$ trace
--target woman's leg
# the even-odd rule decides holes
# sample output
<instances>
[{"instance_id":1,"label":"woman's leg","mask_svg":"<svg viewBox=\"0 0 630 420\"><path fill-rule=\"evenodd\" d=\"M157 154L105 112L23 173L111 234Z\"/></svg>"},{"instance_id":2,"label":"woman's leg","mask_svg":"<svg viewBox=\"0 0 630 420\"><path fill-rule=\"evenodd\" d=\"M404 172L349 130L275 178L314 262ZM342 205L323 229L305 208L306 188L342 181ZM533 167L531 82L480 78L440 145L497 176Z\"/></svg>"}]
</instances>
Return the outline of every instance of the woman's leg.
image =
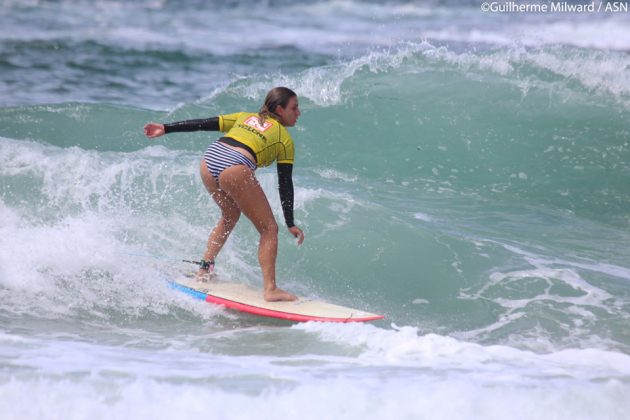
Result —
<instances>
[{"instance_id":1,"label":"woman's leg","mask_svg":"<svg viewBox=\"0 0 630 420\"><path fill-rule=\"evenodd\" d=\"M297 300L296 296L277 288L275 278L275 266L278 244L278 227L267 199L255 176L254 171L243 165L238 165L227 168L220 174L219 181L221 190L229 195L236 205L253 223L260 235L259 251L258 255L263 275L264 287L264 298L269 301L288 300Z\"/></svg>"},{"instance_id":2,"label":"woman's leg","mask_svg":"<svg viewBox=\"0 0 630 420\"><path fill-rule=\"evenodd\" d=\"M219 189L216 180L210 173L203 159L201 159L200 170L202 180L206 188L220 209L222 214L217 224L209 237L205 254L203 259L207 261L214 261L214 260L224 245L227 239L237 223L241 213L235 202L224 192ZM204 277L208 275L208 270L200 269L198 273L198 277Z\"/></svg>"},{"instance_id":3,"label":"woman's leg","mask_svg":"<svg viewBox=\"0 0 630 420\"><path fill-rule=\"evenodd\" d=\"M208 240L207 249L204 255L204 260L209 261L214 261L214 260L224 245L239 219L241 212L235 203L227 194L222 191L218 191L213 194L212 197L221 210L222 214L211 234Z\"/></svg>"}]
</instances>

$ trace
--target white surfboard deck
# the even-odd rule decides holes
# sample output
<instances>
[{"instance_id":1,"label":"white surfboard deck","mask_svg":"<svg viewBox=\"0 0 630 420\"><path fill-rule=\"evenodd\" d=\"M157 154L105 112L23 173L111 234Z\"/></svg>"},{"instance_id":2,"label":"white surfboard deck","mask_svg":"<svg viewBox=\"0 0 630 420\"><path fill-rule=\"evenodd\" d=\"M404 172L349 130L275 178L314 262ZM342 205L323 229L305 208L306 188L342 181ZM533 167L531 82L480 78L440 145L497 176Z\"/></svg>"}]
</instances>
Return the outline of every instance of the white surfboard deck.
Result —
<instances>
[{"instance_id":1,"label":"white surfboard deck","mask_svg":"<svg viewBox=\"0 0 630 420\"><path fill-rule=\"evenodd\" d=\"M383 316L347 307L332 304L325 302L303 298L290 302L268 302L264 300L262 290L240 283L212 280L206 282L198 281L193 278L178 278L171 283L174 288L211 303L222 305L226 307L256 315L301 322L311 321L334 322L362 322L382 319Z\"/></svg>"}]
</instances>

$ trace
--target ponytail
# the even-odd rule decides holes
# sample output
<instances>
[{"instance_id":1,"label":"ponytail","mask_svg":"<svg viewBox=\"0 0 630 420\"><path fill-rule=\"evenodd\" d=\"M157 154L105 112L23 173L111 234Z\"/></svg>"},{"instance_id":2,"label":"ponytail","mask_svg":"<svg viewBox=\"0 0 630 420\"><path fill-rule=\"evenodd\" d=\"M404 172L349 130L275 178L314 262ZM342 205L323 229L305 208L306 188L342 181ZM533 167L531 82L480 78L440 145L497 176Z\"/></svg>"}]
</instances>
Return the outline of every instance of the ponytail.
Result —
<instances>
[{"instance_id":1,"label":"ponytail","mask_svg":"<svg viewBox=\"0 0 630 420\"><path fill-rule=\"evenodd\" d=\"M263 105L258 114L259 123L263 125L267 117L271 117L279 121L280 117L275 112L278 105L285 109L288 104L290 99L297 96L295 92L288 88L284 87L275 87L268 92Z\"/></svg>"}]
</instances>

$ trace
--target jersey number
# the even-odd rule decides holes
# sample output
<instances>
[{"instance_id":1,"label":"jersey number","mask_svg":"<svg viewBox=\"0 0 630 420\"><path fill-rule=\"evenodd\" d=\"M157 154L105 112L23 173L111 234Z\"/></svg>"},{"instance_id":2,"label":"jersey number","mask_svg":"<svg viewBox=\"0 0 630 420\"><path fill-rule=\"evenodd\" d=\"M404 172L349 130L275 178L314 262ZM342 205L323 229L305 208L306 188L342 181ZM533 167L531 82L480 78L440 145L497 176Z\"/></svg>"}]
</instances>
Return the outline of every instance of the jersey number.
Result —
<instances>
[{"instance_id":1,"label":"jersey number","mask_svg":"<svg viewBox=\"0 0 630 420\"><path fill-rule=\"evenodd\" d=\"M261 125L257 116L251 116L245 120L244 123L245 124L249 126L254 128L260 132L263 132L270 128L273 124L270 122L265 122Z\"/></svg>"}]
</instances>

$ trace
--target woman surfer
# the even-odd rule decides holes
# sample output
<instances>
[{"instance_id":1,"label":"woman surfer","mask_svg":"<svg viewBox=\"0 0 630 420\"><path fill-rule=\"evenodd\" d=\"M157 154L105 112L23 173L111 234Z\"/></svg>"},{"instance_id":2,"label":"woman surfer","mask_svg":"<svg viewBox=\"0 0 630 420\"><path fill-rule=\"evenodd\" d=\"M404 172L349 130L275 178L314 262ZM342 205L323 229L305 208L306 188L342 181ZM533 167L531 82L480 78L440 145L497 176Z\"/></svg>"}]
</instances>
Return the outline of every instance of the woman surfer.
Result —
<instances>
[{"instance_id":1,"label":"woman surfer","mask_svg":"<svg viewBox=\"0 0 630 420\"><path fill-rule=\"evenodd\" d=\"M207 247L197 277L202 280L206 279L214 267L214 261L236 224L242 212L254 224L260 235L258 256L263 276L265 301L286 301L297 300L296 296L276 287L275 271L278 243L278 227L267 199L255 175L256 168L268 166L276 160L280 197L285 221L289 231L302 244L305 235L293 222L293 193L292 172L294 157L294 143L286 128L294 126L300 114L297 96L293 91L285 87L275 87L268 92L264 104L258 113L242 112L204 119L181 121L168 124L148 123L144 128L145 135L152 139L172 132L211 131L221 131L227 133L208 147L200 163L200 172L203 183L221 211L221 217L209 237Z\"/></svg>"}]
</instances>

